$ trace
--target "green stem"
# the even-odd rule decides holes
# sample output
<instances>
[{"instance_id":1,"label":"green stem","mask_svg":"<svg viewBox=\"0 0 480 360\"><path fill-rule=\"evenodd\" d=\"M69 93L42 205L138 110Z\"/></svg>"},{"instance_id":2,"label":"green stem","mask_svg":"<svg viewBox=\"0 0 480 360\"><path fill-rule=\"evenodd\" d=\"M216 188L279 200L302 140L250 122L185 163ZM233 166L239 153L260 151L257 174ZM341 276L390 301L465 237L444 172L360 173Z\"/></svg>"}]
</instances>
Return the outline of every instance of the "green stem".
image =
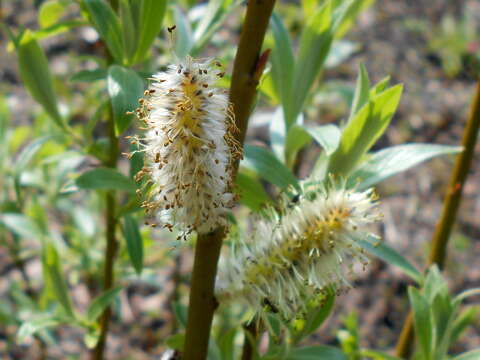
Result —
<instances>
[{"instance_id":1,"label":"green stem","mask_svg":"<svg viewBox=\"0 0 480 360\"><path fill-rule=\"evenodd\" d=\"M106 247L104 261L103 290L106 291L112 288L114 284L114 262L117 251L118 245L115 232L117 224L115 212L116 204L115 191L108 191L105 196L106 206L105 214L106 230ZM92 360L102 360L104 356L104 352L112 310L110 305L104 311L100 320L100 335L99 340L92 354ZM114 119L112 109L110 108L108 121L110 146L108 159L104 165L108 167L115 168L117 163L119 148L118 139L115 133Z\"/></svg>"},{"instance_id":2,"label":"green stem","mask_svg":"<svg viewBox=\"0 0 480 360\"><path fill-rule=\"evenodd\" d=\"M447 253L447 246L456 218L461 200L464 185L473 161L475 145L477 141L478 134L480 127L480 81L479 79L476 89L475 97L471 106L470 115L464 131L462 141L463 151L458 155L455 165L444 200L443 210L432 239L432 246L428 261L428 265L437 264L441 270L444 267ZM412 352L414 336L414 329L411 311L407 317L396 348L397 357L408 358Z\"/></svg>"},{"instance_id":3,"label":"green stem","mask_svg":"<svg viewBox=\"0 0 480 360\"><path fill-rule=\"evenodd\" d=\"M183 360L202 360L206 359L213 315L217 305L214 295L214 287L218 260L222 243L226 230L221 228L208 235L199 235L196 244L190 294L190 298ZM240 131L237 135L238 141L243 144L248 124L248 120L255 97L259 78L266 62L261 62L260 52L273 8L275 0L257 0L248 2L246 15L234 64L230 94L230 100L233 105L236 124Z\"/></svg>"}]
</instances>

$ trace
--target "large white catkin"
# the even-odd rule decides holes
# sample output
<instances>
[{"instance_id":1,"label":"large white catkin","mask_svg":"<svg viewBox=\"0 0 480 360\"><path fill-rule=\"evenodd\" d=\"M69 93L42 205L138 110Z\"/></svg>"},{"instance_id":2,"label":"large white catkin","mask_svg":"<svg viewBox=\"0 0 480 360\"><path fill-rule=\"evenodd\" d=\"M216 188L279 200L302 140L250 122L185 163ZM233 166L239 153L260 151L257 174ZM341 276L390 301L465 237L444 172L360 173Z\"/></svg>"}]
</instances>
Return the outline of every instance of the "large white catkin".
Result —
<instances>
[{"instance_id":1,"label":"large white catkin","mask_svg":"<svg viewBox=\"0 0 480 360\"><path fill-rule=\"evenodd\" d=\"M259 313L266 303L273 307L286 318L301 316L308 302L329 291L333 287L338 289L348 283L344 274L344 262L351 271L355 259L365 266L368 260L357 241L371 235L366 228L369 224L382 218L376 210L376 196L372 190L361 192L345 188L344 183L332 180L315 193L314 199L301 197L298 202L288 205L280 218L270 220L262 219L255 221L255 229L252 235L233 247L230 254L221 260L216 290L216 296L220 302L244 302Z\"/></svg>"},{"instance_id":2,"label":"large white catkin","mask_svg":"<svg viewBox=\"0 0 480 360\"><path fill-rule=\"evenodd\" d=\"M236 130L230 105L225 91L215 86L216 81L224 75L218 62L209 60L200 63L188 58L180 64L169 66L167 71L154 75L150 90L146 91L146 97L140 100L141 107L135 112L146 125L144 138L135 137L133 141L139 143L140 148L145 154L145 165L136 176L138 181L145 175L149 176L147 199L143 204L149 214L154 215L163 226L170 229L176 228L183 237L194 231L201 233L207 233L226 223L225 216L235 201L232 192L232 176L234 163L241 155L241 150L233 134Z\"/></svg>"}]
</instances>

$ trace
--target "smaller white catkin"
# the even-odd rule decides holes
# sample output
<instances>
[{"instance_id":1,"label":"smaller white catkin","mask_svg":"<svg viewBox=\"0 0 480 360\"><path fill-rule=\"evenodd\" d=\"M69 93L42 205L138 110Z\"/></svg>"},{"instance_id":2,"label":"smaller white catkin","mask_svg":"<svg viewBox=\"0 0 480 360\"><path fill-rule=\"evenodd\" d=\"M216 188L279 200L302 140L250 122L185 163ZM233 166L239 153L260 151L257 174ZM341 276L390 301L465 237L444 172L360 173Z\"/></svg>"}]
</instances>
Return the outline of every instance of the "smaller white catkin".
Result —
<instances>
[{"instance_id":1,"label":"smaller white catkin","mask_svg":"<svg viewBox=\"0 0 480 360\"><path fill-rule=\"evenodd\" d=\"M146 175L150 177L141 193L145 192L147 199L142 205L148 213L156 217L162 226L170 230L176 228L184 238L193 231L200 233L212 232L216 227L225 225L227 210L233 206L234 198L232 191L232 174L235 161L242 156L240 147L234 137L235 126L231 108L225 91L215 87L215 82L224 75L220 63L210 60L199 63L188 57L183 63L169 66L167 71L154 75L151 88L145 92L145 98L140 100L141 107L136 110L137 115L145 124L146 133L143 138L133 137L132 142L139 144L140 150L145 153L145 165L135 177L138 182Z\"/></svg>"},{"instance_id":2,"label":"smaller white catkin","mask_svg":"<svg viewBox=\"0 0 480 360\"><path fill-rule=\"evenodd\" d=\"M344 275L344 262L351 271L355 259L365 266L369 262L357 241L370 235L365 227L381 218L376 208L377 198L372 189L361 192L345 188L345 183L330 179L327 184L308 196L301 196L297 202L288 204L281 217L275 216L270 220L262 219L257 221L252 235L232 248L230 255L223 258L220 267L216 290L217 299L221 302L242 302L250 306L259 314L266 304L288 319L301 316L308 302L325 294L333 287L337 289L349 283Z\"/></svg>"}]
</instances>

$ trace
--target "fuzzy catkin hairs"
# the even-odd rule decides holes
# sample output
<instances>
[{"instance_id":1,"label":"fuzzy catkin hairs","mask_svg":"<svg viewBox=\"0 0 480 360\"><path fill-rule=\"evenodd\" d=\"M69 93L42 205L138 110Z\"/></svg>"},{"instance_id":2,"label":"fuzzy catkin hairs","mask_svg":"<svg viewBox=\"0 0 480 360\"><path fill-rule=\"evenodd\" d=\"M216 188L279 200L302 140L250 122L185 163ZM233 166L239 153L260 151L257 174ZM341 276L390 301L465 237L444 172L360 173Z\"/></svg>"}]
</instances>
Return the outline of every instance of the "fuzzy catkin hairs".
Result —
<instances>
[{"instance_id":1,"label":"fuzzy catkin hairs","mask_svg":"<svg viewBox=\"0 0 480 360\"><path fill-rule=\"evenodd\" d=\"M216 295L220 302L242 302L252 307L257 313L261 312L266 302L287 318L293 318L306 309L305 305L316 296L348 283L344 271L345 264L351 269L355 259L365 266L368 261L358 240L369 236L368 225L379 220L381 216L376 209L377 197L372 189L361 192L346 188L344 181L337 181L332 178L307 197L303 196L295 203L288 205L280 214L272 209L275 214L269 218L257 219L253 233L240 241L222 261L217 282Z\"/></svg>"},{"instance_id":2,"label":"fuzzy catkin hairs","mask_svg":"<svg viewBox=\"0 0 480 360\"><path fill-rule=\"evenodd\" d=\"M137 115L144 124L146 132L143 137L134 137L145 157L145 165L135 177L139 182L144 176L148 176L147 186L140 192L145 192L146 198L142 205L148 213L156 217L163 226L171 230L175 228L180 231L180 237L185 237L193 231L200 233L206 233L226 224L225 218L228 210L233 206L235 197L232 192L234 162L242 156L241 147L234 137L235 127L232 110L225 91L215 86L218 79L225 75L218 62L210 60L199 62L187 57L182 63L169 66L167 71L153 75L153 82L145 98L140 100L141 107L136 110Z\"/></svg>"}]
</instances>

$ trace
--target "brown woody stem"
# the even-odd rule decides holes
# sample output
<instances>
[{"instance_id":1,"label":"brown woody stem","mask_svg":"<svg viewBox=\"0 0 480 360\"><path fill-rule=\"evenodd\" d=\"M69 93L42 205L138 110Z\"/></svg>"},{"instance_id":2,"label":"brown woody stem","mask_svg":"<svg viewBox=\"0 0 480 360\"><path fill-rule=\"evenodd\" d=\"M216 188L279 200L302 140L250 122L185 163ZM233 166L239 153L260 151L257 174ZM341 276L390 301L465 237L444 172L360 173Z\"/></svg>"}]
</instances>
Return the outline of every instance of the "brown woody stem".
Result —
<instances>
[{"instance_id":1,"label":"brown woody stem","mask_svg":"<svg viewBox=\"0 0 480 360\"><path fill-rule=\"evenodd\" d=\"M441 270L444 267L447 253L447 246L458 211L461 200L463 188L466 180L473 160L474 152L480 126L480 79L477 84L475 97L471 106L470 114L465 128L462 140L463 152L459 154L456 160L455 165L444 200L443 210L432 239L432 246L428 261L428 265L437 264ZM414 334L414 328L411 310L407 317L396 348L397 357L408 358L412 353Z\"/></svg>"},{"instance_id":2,"label":"brown woody stem","mask_svg":"<svg viewBox=\"0 0 480 360\"><path fill-rule=\"evenodd\" d=\"M247 11L234 64L230 92L230 102L233 104L236 124L240 131L237 137L240 143L243 144L248 126L248 120L256 94L256 88L264 67L266 59L260 56L260 52L269 21L276 0L254 0L248 2Z\"/></svg>"},{"instance_id":3,"label":"brown woody stem","mask_svg":"<svg viewBox=\"0 0 480 360\"><path fill-rule=\"evenodd\" d=\"M257 338L260 334L259 323L259 319L255 318L248 323L244 325L244 342L242 351L241 360L253 360L255 353L255 347L257 342Z\"/></svg>"},{"instance_id":4,"label":"brown woody stem","mask_svg":"<svg viewBox=\"0 0 480 360\"><path fill-rule=\"evenodd\" d=\"M213 315L217 305L214 295L214 287L218 260L222 243L225 233L225 229L218 229L212 233L205 235L199 235L196 244L192 277L184 353L183 360L203 360L207 358L208 346ZM275 0L249 0L246 15L234 64L230 94L230 100L233 105L236 124L240 131L236 139L243 145L248 124L248 120L255 97L259 78L265 64L260 61L260 52Z\"/></svg>"},{"instance_id":5,"label":"brown woody stem","mask_svg":"<svg viewBox=\"0 0 480 360\"><path fill-rule=\"evenodd\" d=\"M114 261L116 256L118 245L116 237L116 231L117 221L115 212L116 204L115 191L108 191L105 196L106 206L105 214L106 230L106 247L104 259L103 292L112 288L114 284ZM100 336L97 344L93 351L92 356L92 360L102 360L104 356L104 352L109 326L111 315L111 306L108 306L101 315L100 324ZM108 122L110 147L108 160L103 165L114 168L116 167L119 150L118 138L115 133L115 128L113 112L110 107Z\"/></svg>"},{"instance_id":6,"label":"brown woody stem","mask_svg":"<svg viewBox=\"0 0 480 360\"><path fill-rule=\"evenodd\" d=\"M118 247L118 243L116 237L116 228L117 224L116 213L116 195L115 191L107 191L105 196L106 206L105 214L106 232L106 248L104 258L103 291L107 291L114 287L114 263ZM103 164L108 167L116 168L119 152L119 141L115 131L115 122L112 105L110 104L107 123L109 142L109 155L107 159ZM100 319L100 334L99 339L92 353L92 360L103 360L104 354L112 310L111 306L108 306L103 312ZM116 13L118 10L118 0L109 0L109 4ZM113 57L107 49L106 52L107 64L113 63Z\"/></svg>"}]
</instances>

